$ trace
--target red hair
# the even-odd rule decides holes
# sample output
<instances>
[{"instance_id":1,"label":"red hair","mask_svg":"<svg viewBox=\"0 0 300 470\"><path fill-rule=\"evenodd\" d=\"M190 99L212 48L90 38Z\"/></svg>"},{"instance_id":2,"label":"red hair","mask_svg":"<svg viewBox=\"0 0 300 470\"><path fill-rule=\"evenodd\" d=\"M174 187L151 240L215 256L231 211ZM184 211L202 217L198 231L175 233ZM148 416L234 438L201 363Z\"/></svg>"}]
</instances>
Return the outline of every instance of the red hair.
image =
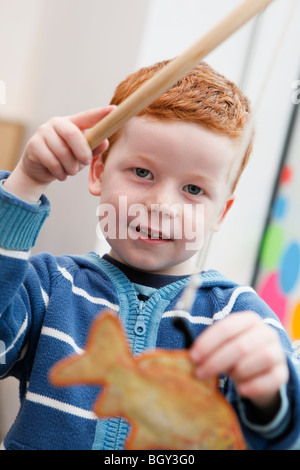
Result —
<instances>
[{"instance_id":1,"label":"red hair","mask_svg":"<svg viewBox=\"0 0 300 470\"><path fill-rule=\"evenodd\" d=\"M202 61L200 64L142 111L139 116L150 116L160 120L170 121L179 120L189 121L234 138L238 138L242 136L251 115L251 107L248 99L235 84L219 73L206 63ZM162 61L151 66L143 68L130 75L118 85L110 103L117 106L166 65L170 61ZM253 140L253 135L244 156L235 186L249 159L252 150ZM103 155L104 163L109 152L122 130L119 130L109 138L110 147Z\"/></svg>"}]
</instances>

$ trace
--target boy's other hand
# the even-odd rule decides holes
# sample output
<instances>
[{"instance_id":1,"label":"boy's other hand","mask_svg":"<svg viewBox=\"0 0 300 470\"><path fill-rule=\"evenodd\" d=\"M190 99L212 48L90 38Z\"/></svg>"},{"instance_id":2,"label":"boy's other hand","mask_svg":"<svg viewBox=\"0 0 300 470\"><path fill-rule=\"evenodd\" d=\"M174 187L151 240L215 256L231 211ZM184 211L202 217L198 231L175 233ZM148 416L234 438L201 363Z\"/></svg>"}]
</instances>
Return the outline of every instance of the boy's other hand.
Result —
<instances>
[{"instance_id":1,"label":"boy's other hand","mask_svg":"<svg viewBox=\"0 0 300 470\"><path fill-rule=\"evenodd\" d=\"M46 187L54 180L64 181L69 175L74 176L86 166L89 165L93 157L102 153L108 148L108 140L104 141L92 152L84 135L83 131L92 127L113 110L116 106L108 106L97 109L93 109L77 114L66 117L56 117L41 125L27 144L21 159L17 166L5 183L5 188L20 197L31 202L38 199Z\"/></svg>"},{"instance_id":2,"label":"boy's other hand","mask_svg":"<svg viewBox=\"0 0 300 470\"><path fill-rule=\"evenodd\" d=\"M223 373L230 376L234 382L238 391L241 396L250 400L258 408L270 415L276 410L280 403L279 396L280 387L288 381L289 373L286 358L278 335L275 329L264 323L260 317L254 312L244 312L242 313L235 313L223 320L217 322L203 332L195 341L190 350L190 356L196 366L196 374L199 379L204 379L219 375Z\"/></svg>"}]
</instances>

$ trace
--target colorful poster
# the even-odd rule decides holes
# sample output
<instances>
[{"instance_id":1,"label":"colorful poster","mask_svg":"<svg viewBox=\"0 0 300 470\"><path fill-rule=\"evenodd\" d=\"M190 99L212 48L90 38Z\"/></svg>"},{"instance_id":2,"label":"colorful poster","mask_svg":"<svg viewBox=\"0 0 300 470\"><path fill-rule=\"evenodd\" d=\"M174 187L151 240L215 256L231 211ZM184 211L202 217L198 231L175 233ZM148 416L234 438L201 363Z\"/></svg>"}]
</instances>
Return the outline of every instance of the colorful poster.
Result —
<instances>
[{"instance_id":1,"label":"colorful poster","mask_svg":"<svg viewBox=\"0 0 300 470\"><path fill-rule=\"evenodd\" d=\"M300 105L294 105L292 117L278 177L275 186L270 212L264 233L253 281L254 288L278 316L290 337L292 341L300 345L300 109Z\"/></svg>"}]
</instances>

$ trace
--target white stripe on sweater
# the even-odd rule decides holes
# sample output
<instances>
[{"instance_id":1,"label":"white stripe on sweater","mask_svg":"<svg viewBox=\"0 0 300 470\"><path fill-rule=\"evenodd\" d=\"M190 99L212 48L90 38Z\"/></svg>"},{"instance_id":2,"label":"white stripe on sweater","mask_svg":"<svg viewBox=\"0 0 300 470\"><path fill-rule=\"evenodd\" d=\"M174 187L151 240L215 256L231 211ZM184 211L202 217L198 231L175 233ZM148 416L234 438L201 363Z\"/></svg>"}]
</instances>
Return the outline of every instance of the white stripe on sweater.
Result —
<instances>
[{"instance_id":1,"label":"white stripe on sweater","mask_svg":"<svg viewBox=\"0 0 300 470\"><path fill-rule=\"evenodd\" d=\"M92 412L67 403L56 400L43 395L38 394L28 391L26 395L26 399L36 404L46 406L57 410L66 413L82 418L92 420L98 420L97 416Z\"/></svg>"},{"instance_id":2,"label":"white stripe on sweater","mask_svg":"<svg viewBox=\"0 0 300 470\"><path fill-rule=\"evenodd\" d=\"M244 293L248 292L256 294L255 290L253 288L246 286L240 286L234 290L228 304L221 311L216 313L213 317L213 321L222 319L229 315L231 311L238 296ZM271 318L264 318L263 321L268 324L279 329L285 330L284 329L284 328L280 322L281 321Z\"/></svg>"},{"instance_id":3,"label":"white stripe on sweater","mask_svg":"<svg viewBox=\"0 0 300 470\"><path fill-rule=\"evenodd\" d=\"M74 350L77 354L83 354L84 350L77 346L73 338L69 335L63 332L53 328L44 326L43 327L41 331L41 334L57 339L70 345Z\"/></svg>"},{"instance_id":4,"label":"white stripe on sweater","mask_svg":"<svg viewBox=\"0 0 300 470\"><path fill-rule=\"evenodd\" d=\"M8 257L24 260L28 260L30 256L30 252L28 251L21 251L11 250L7 250L3 248L0 248L0 255L2 255Z\"/></svg>"},{"instance_id":5,"label":"white stripe on sweater","mask_svg":"<svg viewBox=\"0 0 300 470\"><path fill-rule=\"evenodd\" d=\"M92 303L106 306L117 312L119 311L119 306L115 304L113 304L106 299L92 296L83 289L78 287L74 285L74 281L72 275L64 268L58 265L57 264L58 269L65 279L66 279L71 283L72 287L72 292L77 295L83 297Z\"/></svg>"},{"instance_id":6,"label":"white stripe on sweater","mask_svg":"<svg viewBox=\"0 0 300 470\"><path fill-rule=\"evenodd\" d=\"M284 327L283 326L280 322L278 319L278 321L272 318L267 318L262 320L264 321L264 322L275 327L279 329L281 329L285 331Z\"/></svg>"},{"instance_id":7,"label":"white stripe on sweater","mask_svg":"<svg viewBox=\"0 0 300 470\"><path fill-rule=\"evenodd\" d=\"M227 305L220 311L215 313L212 318L201 316L192 316L187 312L183 310L178 310L168 311L163 314L161 318L167 318L179 316L185 318L193 324L211 325L214 321L219 320L226 317L231 311L239 295L245 292L254 292L253 288L246 286L238 286L233 292L231 296Z\"/></svg>"},{"instance_id":8,"label":"white stripe on sweater","mask_svg":"<svg viewBox=\"0 0 300 470\"><path fill-rule=\"evenodd\" d=\"M16 343L26 330L28 326L28 315L26 311L26 316L24 321L15 338L9 347L3 351L0 355L0 359L3 355L5 357L8 352L14 347Z\"/></svg>"},{"instance_id":9,"label":"white stripe on sweater","mask_svg":"<svg viewBox=\"0 0 300 470\"><path fill-rule=\"evenodd\" d=\"M231 296L227 305L220 311L215 313L212 318L201 316L192 316L187 312L183 310L178 310L168 311L163 314L161 318L170 318L179 316L185 318L193 324L201 324L209 326L215 321L220 320L224 318L230 314L238 296L246 292L255 293L254 289L250 287L246 286L238 286L233 292ZM266 318L262 320L268 324L279 329L285 330L284 328L280 322L281 321L271 318Z\"/></svg>"},{"instance_id":10,"label":"white stripe on sweater","mask_svg":"<svg viewBox=\"0 0 300 470\"><path fill-rule=\"evenodd\" d=\"M6 450L3 442L0 444L0 450Z\"/></svg>"},{"instance_id":11,"label":"white stripe on sweater","mask_svg":"<svg viewBox=\"0 0 300 470\"><path fill-rule=\"evenodd\" d=\"M163 318L182 317L186 319L191 323L194 324L198 324L211 325L213 321L212 319L208 317L198 316L193 316L191 315L187 312L183 310L171 310L173 311L168 311L163 314L162 317Z\"/></svg>"},{"instance_id":12,"label":"white stripe on sweater","mask_svg":"<svg viewBox=\"0 0 300 470\"><path fill-rule=\"evenodd\" d=\"M247 292L254 293L256 292L250 287L246 286L238 286L233 292L228 303L222 310L218 312L213 315L213 321L222 319L229 315L230 314L235 303L239 295L240 295Z\"/></svg>"},{"instance_id":13,"label":"white stripe on sweater","mask_svg":"<svg viewBox=\"0 0 300 470\"><path fill-rule=\"evenodd\" d=\"M41 288L41 292L45 306L46 310L47 309L49 302L49 297L48 295L42 287Z\"/></svg>"}]
</instances>

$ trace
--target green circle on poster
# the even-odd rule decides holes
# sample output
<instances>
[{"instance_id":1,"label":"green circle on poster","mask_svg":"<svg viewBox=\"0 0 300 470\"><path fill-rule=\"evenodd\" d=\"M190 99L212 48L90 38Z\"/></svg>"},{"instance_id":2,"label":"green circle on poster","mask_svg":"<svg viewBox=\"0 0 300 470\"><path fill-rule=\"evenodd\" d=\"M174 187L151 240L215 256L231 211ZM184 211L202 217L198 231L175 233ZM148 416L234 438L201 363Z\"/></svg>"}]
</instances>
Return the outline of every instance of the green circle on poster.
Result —
<instances>
[{"instance_id":1,"label":"green circle on poster","mask_svg":"<svg viewBox=\"0 0 300 470\"><path fill-rule=\"evenodd\" d=\"M277 267L281 253L283 248L284 240L284 233L283 228L275 224L271 224L266 231L263 242L262 247L260 259L262 265L264 269L269 270L273 270Z\"/></svg>"}]
</instances>

